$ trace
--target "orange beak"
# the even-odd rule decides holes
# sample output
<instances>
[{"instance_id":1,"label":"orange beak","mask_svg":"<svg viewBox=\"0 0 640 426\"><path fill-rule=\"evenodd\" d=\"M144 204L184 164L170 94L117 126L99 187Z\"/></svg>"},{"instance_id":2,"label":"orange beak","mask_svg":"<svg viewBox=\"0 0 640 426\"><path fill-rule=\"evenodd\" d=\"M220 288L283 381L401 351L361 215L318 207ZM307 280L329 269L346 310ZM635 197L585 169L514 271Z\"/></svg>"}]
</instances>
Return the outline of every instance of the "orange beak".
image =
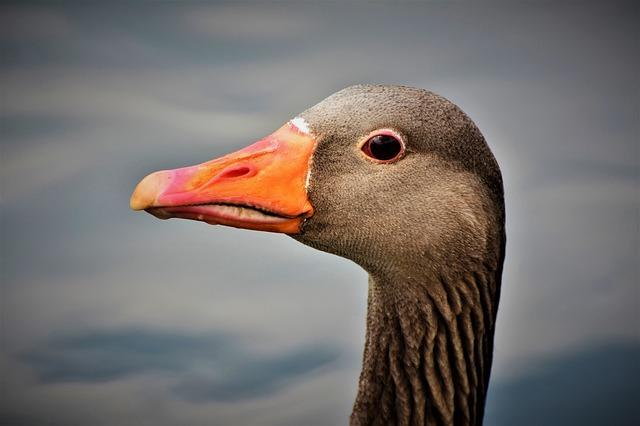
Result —
<instances>
[{"instance_id":1,"label":"orange beak","mask_svg":"<svg viewBox=\"0 0 640 426\"><path fill-rule=\"evenodd\" d=\"M307 196L307 184L311 157L316 145L315 139L307 132L298 128L293 122L289 122L269 136L237 152L194 166L151 173L140 182L131 196L130 205L133 210L144 210L161 219L182 218L242 228L291 234L299 233L304 220L314 213Z\"/></svg>"}]
</instances>

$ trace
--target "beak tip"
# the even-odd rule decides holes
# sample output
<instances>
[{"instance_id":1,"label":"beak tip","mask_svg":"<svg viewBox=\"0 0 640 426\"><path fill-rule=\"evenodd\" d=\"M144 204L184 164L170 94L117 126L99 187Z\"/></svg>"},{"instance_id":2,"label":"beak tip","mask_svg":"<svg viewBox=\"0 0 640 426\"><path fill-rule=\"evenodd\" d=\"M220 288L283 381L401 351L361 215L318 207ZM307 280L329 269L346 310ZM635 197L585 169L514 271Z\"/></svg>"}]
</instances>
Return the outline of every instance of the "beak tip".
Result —
<instances>
[{"instance_id":1,"label":"beak tip","mask_svg":"<svg viewBox=\"0 0 640 426\"><path fill-rule=\"evenodd\" d=\"M135 211L140 211L145 209L150 203L144 202L146 201L142 199L134 192L135 193L131 196L130 203L130 208Z\"/></svg>"},{"instance_id":2,"label":"beak tip","mask_svg":"<svg viewBox=\"0 0 640 426\"><path fill-rule=\"evenodd\" d=\"M156 172L145 177L136 187L130 199L130 209L137 211L144 210L154 206L157 198L162 189L163 184L167 181L160 176L160 172Z\"/></svg>"}]
</instances>

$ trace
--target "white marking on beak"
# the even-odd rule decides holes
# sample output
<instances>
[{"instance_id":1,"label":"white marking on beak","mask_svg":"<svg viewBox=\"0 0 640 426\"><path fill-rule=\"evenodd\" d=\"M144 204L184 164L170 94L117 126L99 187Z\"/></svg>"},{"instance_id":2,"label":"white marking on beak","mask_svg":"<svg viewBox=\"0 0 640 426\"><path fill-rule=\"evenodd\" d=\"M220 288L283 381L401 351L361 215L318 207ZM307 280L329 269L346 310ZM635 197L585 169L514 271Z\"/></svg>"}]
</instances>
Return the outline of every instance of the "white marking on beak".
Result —
<instances>
[{"instance_id":1,"label":"white marking on beak","mask_svg":"<svg viewBox=\"0 0 640 426\"><path fill-rule=\"evenodd\" d=\"M309 186L310 182L311 174L311 169L313 157L312 155L309 160L307 174L305 182L305 191L308 191Z\"/></svg>"},{"instance_id":2,"label":"white marking on beak","mask_svg":"<svg viewBox=\"0 0 640 426\"><path fill-rule=\"evenodd\" d=\"M308 124L304 118L300 117L295 117L294 119L290 120L290 123L295 127L302 133L306 134L310 134L311 132Z\"/></svg>"}]
</instances>

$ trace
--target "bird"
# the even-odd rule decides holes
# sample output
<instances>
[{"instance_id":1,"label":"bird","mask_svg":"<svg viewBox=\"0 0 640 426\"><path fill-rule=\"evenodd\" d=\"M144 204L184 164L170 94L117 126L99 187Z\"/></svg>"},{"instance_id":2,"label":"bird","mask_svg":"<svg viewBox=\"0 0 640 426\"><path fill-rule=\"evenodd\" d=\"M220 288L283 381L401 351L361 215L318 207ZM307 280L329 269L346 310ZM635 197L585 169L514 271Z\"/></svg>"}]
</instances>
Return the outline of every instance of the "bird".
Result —
<instances>
[{"instance_id":1,"label":"bird","mask_svg":"<svg viewBox=\"0 0 640 426\"><path fill-rule=\"evenodd\" d=\"M369 273L365 344L357 394L349 420L349 425L481 425L492 363L494 335L506 244L503 180L498 163L477 126L458 106L441 96L422 88L365 84L344 88L296 116L270 135L234 153L194 166L156 172L145 177L136 187L129 202L132 209L146 211L161 219L180 218L253 230L284 233L308 246L352 260Z\"/></svg>"}]
</instances>

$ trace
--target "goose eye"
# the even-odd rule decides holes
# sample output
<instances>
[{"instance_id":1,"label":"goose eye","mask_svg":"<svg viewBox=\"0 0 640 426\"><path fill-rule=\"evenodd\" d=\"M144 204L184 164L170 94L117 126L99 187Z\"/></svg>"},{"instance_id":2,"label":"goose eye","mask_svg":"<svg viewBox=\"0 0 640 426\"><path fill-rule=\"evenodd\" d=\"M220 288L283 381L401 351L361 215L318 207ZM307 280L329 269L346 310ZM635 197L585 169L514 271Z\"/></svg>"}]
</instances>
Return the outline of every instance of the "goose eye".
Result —
<instances>
[{"instance_id":1,"label":"goose eye","mask_svg":"<svg viewBox=\"0 0 640 426\"><path fill-rule=\"evenodd\" d=\"M361 148L366 155L376 160L388 162L397 158L403 152L403 144L395 137L388 134L378 134L368 139Z\"/></svg>"}]
</instances>

